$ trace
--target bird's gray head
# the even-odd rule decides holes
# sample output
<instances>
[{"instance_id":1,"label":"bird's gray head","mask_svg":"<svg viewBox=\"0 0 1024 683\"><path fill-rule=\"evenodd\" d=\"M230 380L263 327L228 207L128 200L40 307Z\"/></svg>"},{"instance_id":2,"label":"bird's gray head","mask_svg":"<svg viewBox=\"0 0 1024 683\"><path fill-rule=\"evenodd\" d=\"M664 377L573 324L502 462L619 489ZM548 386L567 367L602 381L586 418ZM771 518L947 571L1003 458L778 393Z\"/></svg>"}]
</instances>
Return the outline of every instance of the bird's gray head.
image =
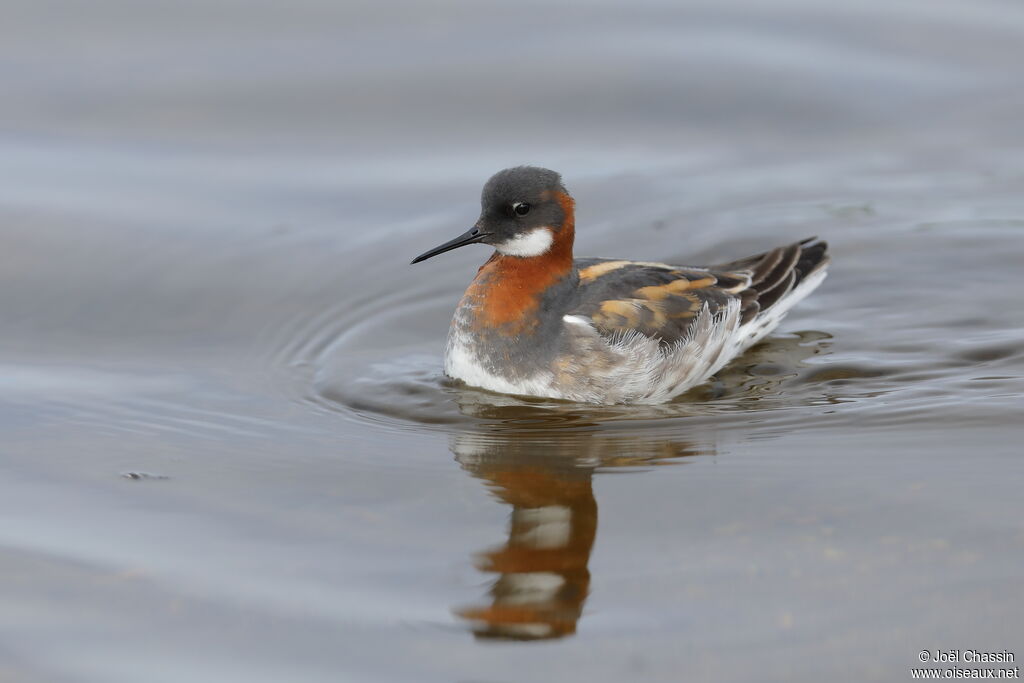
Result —
<instances>
[{"instance_id":1,"label":"bird's gray head","mask_svg":"<svg viewBox=\"0 0 1024 683\"><path fill-rule=\"evenodd\" d=\"M416 258L414 263L467 244L482 243L494 246L497 251L507 256L532 257L546 253L556 241L568 239L571 248L573 213L572 200L565 188L558 173L547 169L529 166L518 166L498 172L487 181L481 194L481 214L473 228L462 235Z\"/></svg>"}]
</instances>

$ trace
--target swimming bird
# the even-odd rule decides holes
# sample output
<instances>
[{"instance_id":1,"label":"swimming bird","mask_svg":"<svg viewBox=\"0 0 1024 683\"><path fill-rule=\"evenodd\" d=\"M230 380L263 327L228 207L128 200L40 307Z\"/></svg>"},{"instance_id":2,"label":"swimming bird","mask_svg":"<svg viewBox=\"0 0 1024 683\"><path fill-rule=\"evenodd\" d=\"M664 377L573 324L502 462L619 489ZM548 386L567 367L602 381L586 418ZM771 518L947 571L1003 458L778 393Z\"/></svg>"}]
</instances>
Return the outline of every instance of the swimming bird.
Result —
<instances>
[{"instance_id":1,"label":"swimming bird","mask_svg":"<svg viewBox=\"0 0 1024 683\"><path fill-rule=\"evenodd\" d=\"M722 265L699 267L605 258L574 259L574 201L556 172L538 167L520 166L499 171L483 186L480 217L469 231L413 259L414 264L459 247L477 243L492 246L496 251L481 267L456 308L447 340L444 365L446 374L469 385L497 392L598 404L665 402L700 384L777 327L786 312L823 282L830 259L826 242L811 238Z\"/></svg>"}]
</instances>

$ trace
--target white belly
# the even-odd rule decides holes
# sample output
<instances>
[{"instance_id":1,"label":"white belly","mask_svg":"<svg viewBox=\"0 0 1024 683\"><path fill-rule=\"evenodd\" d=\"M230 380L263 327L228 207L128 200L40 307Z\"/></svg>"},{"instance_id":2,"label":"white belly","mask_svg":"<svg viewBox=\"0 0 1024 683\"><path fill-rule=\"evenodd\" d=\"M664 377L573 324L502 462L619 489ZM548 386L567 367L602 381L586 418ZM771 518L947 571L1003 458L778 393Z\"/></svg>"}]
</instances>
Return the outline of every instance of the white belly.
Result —
<instances>
[{"instance_id":1,"label":"white belly","mask_svg":"<svg viewBox=\"0 0 1024 683\"><path fill-rule=\"evenodd\" d=\"M445 356L445 375L460 380L471 386L501 393L556 398L562 398L552 387L553 373L539 373L529 377L512 380L501 376L491 371L481 359L473 352L472 345L463 333L453 328L448 340Z\"/></svg>"}]
</instances>

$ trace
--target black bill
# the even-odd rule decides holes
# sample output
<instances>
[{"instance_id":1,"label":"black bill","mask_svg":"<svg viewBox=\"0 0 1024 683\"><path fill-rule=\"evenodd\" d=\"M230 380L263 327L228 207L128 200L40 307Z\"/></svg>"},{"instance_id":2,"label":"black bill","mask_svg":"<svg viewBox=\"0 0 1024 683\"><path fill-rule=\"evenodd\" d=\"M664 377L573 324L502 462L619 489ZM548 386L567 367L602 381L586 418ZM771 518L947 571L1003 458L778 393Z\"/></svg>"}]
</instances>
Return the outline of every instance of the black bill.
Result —
<instances>
[{"instance_id":1,"label":"black bill","mask_svg":"<svg viewBox=\"0 0 1024 683\"><path fill-rule=\"evenodd\" d=\"M412 260L411 264L415 264L422 261L445 252L467 245L481 242L490 233L484 233L478 227L474 227L463 234L420 255Z\"/></svg>"}]
</instances>

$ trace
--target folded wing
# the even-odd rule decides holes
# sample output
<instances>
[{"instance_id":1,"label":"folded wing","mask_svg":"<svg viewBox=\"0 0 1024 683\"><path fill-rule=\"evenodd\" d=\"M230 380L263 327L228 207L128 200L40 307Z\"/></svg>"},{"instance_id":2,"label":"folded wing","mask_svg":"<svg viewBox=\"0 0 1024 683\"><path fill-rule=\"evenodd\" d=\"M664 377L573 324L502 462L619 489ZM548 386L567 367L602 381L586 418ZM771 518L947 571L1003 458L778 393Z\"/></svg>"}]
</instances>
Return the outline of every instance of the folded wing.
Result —
<instances>
[{"instance_id":1,"label":"folded wing","mask_svg":"<svg viewBox=\"0 0 1024 683\"><path fill-rule=\"evenodd\" d=\"M716 314L734 300L740 304L740 325L750 322L779 302L810 274L825 267L828 262L827 245L812 238L737 261L705 268L609 259L582 259L576 262L580 276L579 303L571 315L588 318L601 334L611 337L638 332L667 345L686 338L695 319L705 307L712 314Z\"/></svg>"}]
</instances>

